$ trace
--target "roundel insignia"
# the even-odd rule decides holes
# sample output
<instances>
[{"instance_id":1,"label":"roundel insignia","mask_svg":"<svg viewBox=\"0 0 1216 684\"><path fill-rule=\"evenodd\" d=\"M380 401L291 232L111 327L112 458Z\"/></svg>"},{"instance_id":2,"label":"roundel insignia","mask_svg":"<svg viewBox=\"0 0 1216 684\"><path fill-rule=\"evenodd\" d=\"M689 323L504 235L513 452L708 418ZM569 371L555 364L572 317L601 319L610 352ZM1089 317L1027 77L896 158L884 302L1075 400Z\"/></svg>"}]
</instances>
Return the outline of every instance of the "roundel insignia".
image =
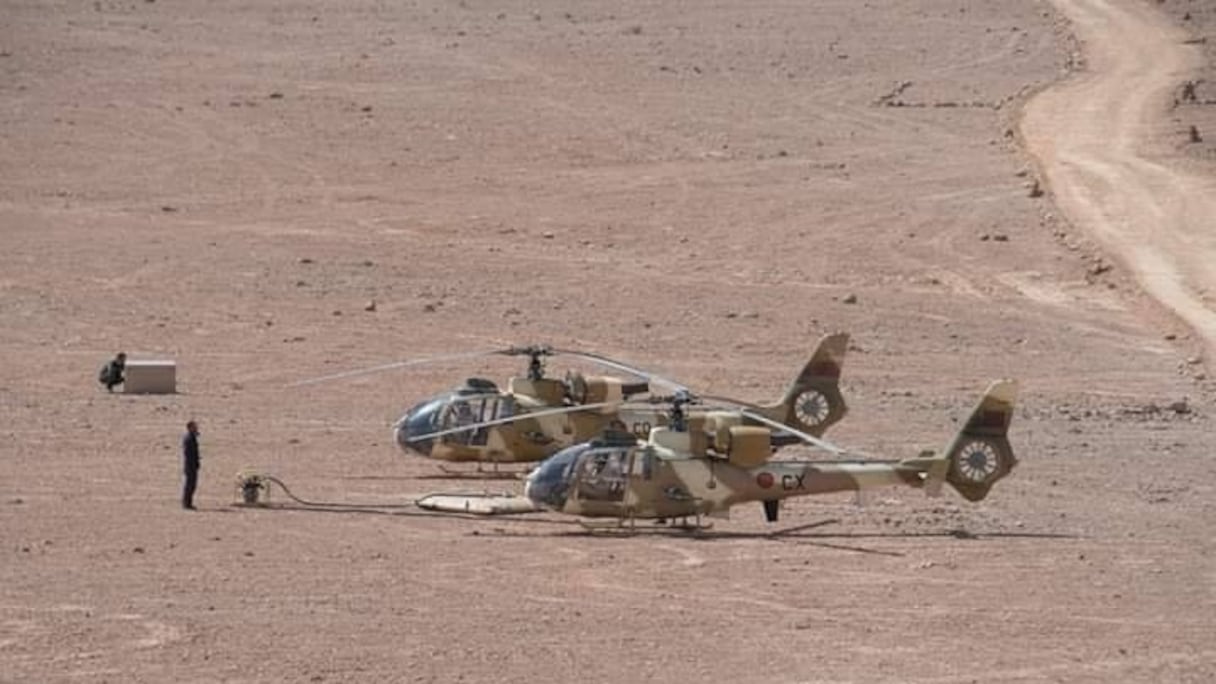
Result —
<instances>
[{"instance_id":1,"label":"roundel insignia","mask_svg":"<svg viewBox=\"0 0 1216 684\"><path fill-rule=\"evenodd\" d=\"M764 489L767 489L772 487L774 483L774 477L771 473L765 472L761 472L756 477L756 482L758 486Z\"/></svg>"}]
</instances>

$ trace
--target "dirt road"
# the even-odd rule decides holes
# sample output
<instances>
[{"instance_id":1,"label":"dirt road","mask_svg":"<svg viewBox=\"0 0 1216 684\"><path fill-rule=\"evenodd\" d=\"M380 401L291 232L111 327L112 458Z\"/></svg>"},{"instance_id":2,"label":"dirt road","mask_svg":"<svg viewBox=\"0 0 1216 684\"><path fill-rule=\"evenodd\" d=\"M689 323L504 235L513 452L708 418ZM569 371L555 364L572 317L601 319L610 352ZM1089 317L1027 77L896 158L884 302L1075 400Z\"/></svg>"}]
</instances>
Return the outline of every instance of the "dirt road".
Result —
<instances>
[{"instance_id":1,"label":"dirt road","mask_svg":"<svg viewBox=\"0 0 1216 684\"><path fill-rule=\"evenodd\" d=\"M1184 44L1185 33L1169 23L1165 16L1146 3L1097 0L1056 0L1055 4L1069 17L1085 47L1089 68L1076 79L1045 91L1027 105L1021 129L1030 150L1039 160L1061 208L1072 222L1092 233L1125 261L1145 290L1184 320L1204 338L1209 356L1216 350L1216 225L1216 182L1171 166L1154 155L1147 142L1155 119L1160 120L1174 90L1201 65L1202 56L1196 46Z\"/></svg>"}]
</instances>

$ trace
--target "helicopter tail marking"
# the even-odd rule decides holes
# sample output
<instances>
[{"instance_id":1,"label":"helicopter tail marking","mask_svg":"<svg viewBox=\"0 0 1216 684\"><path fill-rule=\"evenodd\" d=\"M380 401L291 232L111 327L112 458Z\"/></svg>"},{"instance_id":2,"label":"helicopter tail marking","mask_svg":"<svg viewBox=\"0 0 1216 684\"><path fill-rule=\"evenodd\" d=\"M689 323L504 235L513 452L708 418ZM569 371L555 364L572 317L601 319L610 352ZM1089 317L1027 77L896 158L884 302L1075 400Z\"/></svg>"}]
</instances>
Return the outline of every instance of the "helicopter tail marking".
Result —
<instances>
[{"instance_id":1,"label":"helicopter tail marking","mask_svg":"<svg viewBox=\"0 0 1216 684\"><path fill-rule=\"evenodd\" d=\"M1009 474L1017 462L1007 435L1017 396L1017 383L1011 380L1003 380L992 383L971 413L963 428L956 434L942 456L930 459L925 481L926 493L933 497L939 493L943 483L947 482L969 501L979 501L986 497L993 484Z\"/></svg>"},{"instance_id":2,"label":"helicopter tail marking","mask_svg":"<svg viewBox=\"0 0 1216 684\"><path fill-rule=\"evenodd\" d=\"M808 362L788 388L780 402L759 408L765 416L818 437L846 415L848 409L839 387L839 381L849 341L848 333L836 333L822 338Z\"/></svg>"}]
</instances>

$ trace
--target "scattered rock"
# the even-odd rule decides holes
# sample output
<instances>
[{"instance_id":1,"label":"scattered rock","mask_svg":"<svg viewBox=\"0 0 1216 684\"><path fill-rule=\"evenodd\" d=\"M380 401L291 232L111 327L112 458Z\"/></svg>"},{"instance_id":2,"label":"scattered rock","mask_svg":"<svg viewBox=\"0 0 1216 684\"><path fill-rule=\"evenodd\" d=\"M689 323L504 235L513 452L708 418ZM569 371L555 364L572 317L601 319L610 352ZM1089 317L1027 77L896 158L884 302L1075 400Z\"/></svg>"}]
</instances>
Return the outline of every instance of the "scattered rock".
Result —
<instances>
[{"instance_id":1,"label":"scattered rock","mask_svg":"<svg viewBox=\"0 0 1216 684\"><path fill-rule=\"evenodd\" d=\"M169 205L163 205L161 208L162 212L167 213L173 213L179 211L176 207Z\"/></svg>"},{"instance_id":2,"label":"scattered rock","mask_svg":"<svg viewBox=\"0 0 1216 684\"><path fill-rule=\"evenodd\" d=\"M1168 409L1176 414L1181 415L1189 414L1192 410L1189 406L1188 402L1185 399L1183 400L1173 402L1167 406Z\"/></svg>"},{"instance_id":3,"label":"scattered rock","mask_svg":"<svg viewBox=\"0 0 1216 684\"><path fill-rule=\"evenodd\" d=\"M374 262L370 260L365 260L360 263L364 267L374 267Z\"/></svg>"},{"instance_id":4,"label":"scattered rock","mask_svg":"<svg viewBox=\"0 0 1216 684\"><path fill-rule=\"evenodd\" d=\"M378 309L375 300L371 300L364 306L364 310L368 312L374 312Z\"/></svg>"},{"instance_id":5,"label":"scattered rock","mask_svg":"<svg viewBox=\"0 0 1216 684\"><path fill-rule=\"evenodd\" d=\"M998 234L993 234L991 239L995 242L1008 242L1009 240L1008 235L1001 233L996 233Z\"/></svg>"},{"instance_id":6,"label":"scattered rock","mask_svg":"<svg viewBox=\"0 0 1216 684\"><path fill-rule=\"evenodd\" d=\"M1168 333L1163 336L1163 339L1169 341L1173 341L1177 339L1177 335L1173 333Z\"/></svg>"},{"instance_id":7,"label":"scattered rock","mask_svg":"<svg viewBox=\"0 0 1216 684\"><path fill-rule=\"evenodd\" d=\"M428 303L423 308L424 313L434 313L436 310L436 305Z\"/></svg>"},{"instance_id":8,"label":"scattered rock","mask_svg":"<svg viewBox=\"0 0 1216 684\"><path fill-rule=\"evenodd\" d=\"M139 554L143 554L145 553L145 549L141 546L137 546L132 549L133 554L134 553Z\"/></svg>"},{"instance_id":9,"label":"scattered rock","mask_svg":"<svg viewBox=\"0 0 1216 684\"><path fill-rule=\"evenodd\" d=\"M543 239L555 239L555 234L551 231L545 231L540 234Z\"/></svg>"},{"instance_id":10,"label":"scattered rock","mask_svg":"<svg viewBox=\"0 0 1216 684\"><path fill-rule=\"evenodd\" d=\"M313 259L311 258L305 257L299 259L299 263L302 264L311 264L315 263Z\"/></svg>"},{"instance_id":11,"label":"scattered rock","mask_svg":"<svg viewBox=\"0 0 1216 684\"><path fill-rule=\"evenodd\" d=\"M269 94L268 97L270 99L283 99L284 96L283 93L277 91Z\"/></svg>"},{"instance_id":12,"label":"scattered rock","mask_svg":"<svg viewBox=\"0 0 1216 684\"><path fill-rule=\"evenodd\" d=\"M332 311L332 316L340 316L342 315L342 311L340 310L336 310Z\"/></svg>"},{"instance_id":13,"label":"scattered rock","mask_svg":"<svg viewBox=\"0 0 1216 684\"><path fill-rule=\"evenodd\" d=\"M1099 259L1090 266L1088 270L1089 275L1096 276L1103 274L1112 270L1112 266L1100 259Z\"/></svg>"},{"instance_id":14,"label":"scattered rock","mask_svg":"<svg viewBox=\"0 0 1216 684\"><path fill-rule=\"evenodd\" d=\"M856 304L858 301L857 295L850 293L841 300L843 304Z\"/></svg>"},{"instance_id":15,"label":"scattered rock","mask_svg":"<svg viewBox=\"0 0 1216 684\"><path fill-rule=\"evenodd\" d=\"M1203 141L1203 139L1198 129L1195 125L1190 125L1189 130L1189 141L1192 143L1199 143Z\"/></svg>"},{"instance_id":16,"label":"scattered rock","mask_svg":"<svg viewBox=\"0 0 1216 684\"><path fill-rule=\"evenodd\" d=\"M1038 198L1043 196L1044 192L1042 189L1040 182L1036 179L1032 183L1028 193L1028 196L1032 198Z\"/></svg>"}]
</instances>

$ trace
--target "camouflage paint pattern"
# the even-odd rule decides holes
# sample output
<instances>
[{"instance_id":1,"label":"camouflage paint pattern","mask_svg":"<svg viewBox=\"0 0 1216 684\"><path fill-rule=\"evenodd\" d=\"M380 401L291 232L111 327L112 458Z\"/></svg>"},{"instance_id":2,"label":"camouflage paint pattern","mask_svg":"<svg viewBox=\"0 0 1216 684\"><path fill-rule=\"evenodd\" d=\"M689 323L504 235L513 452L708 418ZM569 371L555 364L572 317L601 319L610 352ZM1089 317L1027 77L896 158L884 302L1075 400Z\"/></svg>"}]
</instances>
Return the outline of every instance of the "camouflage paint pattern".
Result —
<instances>
[{"instance_id":1,"label":"camouflage paint pattern","mask_svg":"<svg viewBox=\"0 0 1216 684\"><path fill-rule=\"evenodd\" d=\"M413 442L403 430L410 415L404 416L395 429L395 441L407 453L444 461L508 463L540 461L568 446L593 439L610 427L623 428L646 440L654 428L669 425L667 406L615 406L540 415L544 410L567 407L572 388L577 388L579 404L619 403L625 399L624 381L616 377L569 375L566 380L512 378L506 392L474 395L473 400L488 405L492 399L499 407L510 401L514 415L497 424L440 436L424 442ZM838 385L850 337L842 332L822 338L812 355L780 400L768 405L745 405L759 414L818 437L845 416L848 409ZM699 434L704 423L740 425L748 421L737 412L691 408L688 412L688 423ZM703 454L709 443L696 444L697 452ZM455 392L447 399L454 402L462 399ZM484 422L487 417L479 412L477 422ZM440 424L435 431L448 427Z\"/></svg>"},{"instance_id":2,"label":"camouflage paint pattern","mask_svg":"<svg viewBox=\"0 0 1216 684\"><path fill-rule=\"evenodd\" d=\"M545 499L540 483L551 463L547 461L529 477L527 495L537 503L570 514L587 517L664 518L724 514L734 505L754 501L765 502L770 521L776 520L777 502L789 497L899 485L925 489L929 495L937 495L947 482L969 501L983 500L994 483L1007 476L1017 463L1007 436L1018 389L1013 381L997 381L990 386L961 429L940 456L927 453L901 460L877 461L757 461L757 428L734 425L712 438L696 428L680 433L657 427L645 444L618 438L610 443L595 442L566 451L550 460L564 468L561 500Z\"/></svg>"}]
</instances>

